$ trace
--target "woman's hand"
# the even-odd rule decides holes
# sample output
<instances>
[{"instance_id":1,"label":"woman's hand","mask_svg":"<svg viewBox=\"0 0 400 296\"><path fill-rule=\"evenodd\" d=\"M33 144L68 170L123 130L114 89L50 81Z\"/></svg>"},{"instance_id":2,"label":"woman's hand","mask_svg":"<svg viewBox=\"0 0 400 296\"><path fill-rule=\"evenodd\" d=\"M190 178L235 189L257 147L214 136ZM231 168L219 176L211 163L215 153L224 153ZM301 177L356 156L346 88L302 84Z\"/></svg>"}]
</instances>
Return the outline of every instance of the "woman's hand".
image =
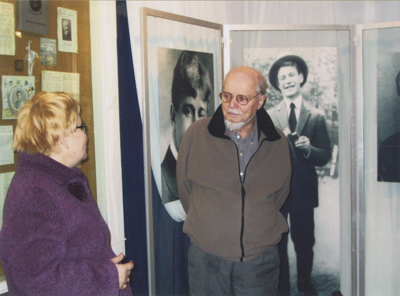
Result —
<instances>
[{"instance_id":1,"label":"woman's hand","mask_svg":"<svg viewBox=\"0 0 400 296\"><path fill-rule=\"evenodd\" d=\"M130 278L129 280L129 276L131 273L132 268L133 270L134 265L132 261L128 261L130 262L124 264L120 263L124 258L124 255L121 253L120 255L111 259L111 260L116 266L118 271L119 281L119 289L122 290L126 288L127 288Z\"/></svg>"}]
</instances>

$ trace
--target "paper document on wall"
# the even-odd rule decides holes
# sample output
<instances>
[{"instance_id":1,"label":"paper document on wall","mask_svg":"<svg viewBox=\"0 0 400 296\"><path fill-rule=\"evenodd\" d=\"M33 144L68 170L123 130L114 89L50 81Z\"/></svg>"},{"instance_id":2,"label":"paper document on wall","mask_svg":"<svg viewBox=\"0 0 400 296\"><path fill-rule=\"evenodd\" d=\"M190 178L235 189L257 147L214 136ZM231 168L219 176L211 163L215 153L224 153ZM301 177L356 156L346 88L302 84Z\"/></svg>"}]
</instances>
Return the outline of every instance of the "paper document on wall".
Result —
<instances>
[{"instance_id":1,"label":"paper document on wall","mask_svg":"<svg viewBox=\"0 0 400 296\"><path fill-rule=\"evenodd\" d=\"M14 12L14 5L11 3L0 2L0 55L8 55L15 56L15 29L14 23L15 25Z\"/></svg>"},{"instance_id":2,"label":"paper document on wall","mask_svg":"<svg viewBox=\"0 0 400 296\"><path fill-rule=\"evenodd\" d=\"M58 50L64 52L78 53L77 30L77 11L72 10L59 7L57 9L57 26L58 46Z\"/></svg>"},{"instance_id":3,"label":"paper document on wall","mask_svg":"<svg viewBox=\"0 0 400 296\"><path fill-rule=\"evenodd\" d=\"M13 136L13 130L11 125L7 125L9 126L0 126L0 165L14 164L14 153L12 148Z\"/></svg>"},{"instance_id":4,"label":"paper document on wall","mask_svg":"<svg viewBox=\"0 0 400 296\"><path fill-rule=\"evenodd\" d=\"M80 93L80 73L73 73L53 71L42 71L42 91L53 92L64 92L73 95L74 98L79 101Z\"/></svg>"}]
</instances>

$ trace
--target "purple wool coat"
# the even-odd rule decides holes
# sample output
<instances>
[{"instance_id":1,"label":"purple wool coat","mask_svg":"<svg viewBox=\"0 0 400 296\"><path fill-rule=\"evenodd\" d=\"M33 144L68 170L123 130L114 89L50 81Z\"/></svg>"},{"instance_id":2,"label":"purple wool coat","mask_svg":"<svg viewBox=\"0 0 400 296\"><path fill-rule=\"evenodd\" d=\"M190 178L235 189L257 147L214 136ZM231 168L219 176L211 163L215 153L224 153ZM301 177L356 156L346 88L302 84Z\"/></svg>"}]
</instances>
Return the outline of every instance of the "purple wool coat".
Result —
<instances>
[{"instance_id":1,"label":"purple wool coat","mask_svg":"<svg viewBox=\"0 0 400 296\"><path fill-rule=\"evenodd\" d=\"M8 191L4 207L3 226L0 235L0 256L4 269L10 295L108 295L133 295L129 286L126 290L119 291L118 271L115 265L110 259L116 256L110 247L110 233L107 225L101 215L88 187L87 180L82 172L76 168L69 168L58 162L42 154L33 154L19 153L17 169Z\"/></svg>"}]
</instances>

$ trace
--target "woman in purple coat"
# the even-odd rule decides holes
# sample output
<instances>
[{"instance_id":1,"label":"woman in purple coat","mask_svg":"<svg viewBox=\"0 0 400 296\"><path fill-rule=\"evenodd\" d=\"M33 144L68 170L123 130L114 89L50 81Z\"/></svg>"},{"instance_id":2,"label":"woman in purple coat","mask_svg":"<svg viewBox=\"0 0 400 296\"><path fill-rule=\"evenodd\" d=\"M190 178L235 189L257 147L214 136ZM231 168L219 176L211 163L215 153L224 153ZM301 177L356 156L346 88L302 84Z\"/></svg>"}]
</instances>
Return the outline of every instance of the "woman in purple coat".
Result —
<instances>
[{"instance_id":1,"label":"woman in purple coat","mask_svg":"<svg viewBox=\"0 0 400 296\"><path fill-rule=\"evenodd\" d=\"M0 255L4 270L10 295L133 295L129 285L129 276L133 267L133 262L123 263L123 254L116 256L110 247L110 235L108 227L103 219L91 194L84 174L77 167L87 156L87 143L86 126L80 116L80 107L77 101L62 93L38 93L20 109L14 138L13 149L19 152L17 169L8 191L4 207L3 226L0 235Z\"/></svg>"}]
</instances>

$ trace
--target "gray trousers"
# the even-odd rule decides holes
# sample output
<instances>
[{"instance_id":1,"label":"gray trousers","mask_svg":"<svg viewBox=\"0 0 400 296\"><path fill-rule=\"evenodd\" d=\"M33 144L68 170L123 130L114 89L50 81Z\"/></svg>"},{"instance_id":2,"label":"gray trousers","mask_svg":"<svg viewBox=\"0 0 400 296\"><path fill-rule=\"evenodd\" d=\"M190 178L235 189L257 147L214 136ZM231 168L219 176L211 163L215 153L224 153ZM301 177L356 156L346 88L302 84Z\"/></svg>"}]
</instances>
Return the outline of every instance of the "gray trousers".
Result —
<instances>
[{"instance_id":1,"label":"gray trousers","mask_svg":"<svg viewBox=\"0 0 400 296\"><path fill-rule=\"evenodd\" d=\"M207 253L198 248L195 244L191 243L189 250L189 288L191 296L210 296L229 295L240 296L244 295L253 296L274 296L278 294L279 267L280 263L277 245L267 249L263 254L252 260L244 262L233 262Z\"/></svg>"}]
</instances>

